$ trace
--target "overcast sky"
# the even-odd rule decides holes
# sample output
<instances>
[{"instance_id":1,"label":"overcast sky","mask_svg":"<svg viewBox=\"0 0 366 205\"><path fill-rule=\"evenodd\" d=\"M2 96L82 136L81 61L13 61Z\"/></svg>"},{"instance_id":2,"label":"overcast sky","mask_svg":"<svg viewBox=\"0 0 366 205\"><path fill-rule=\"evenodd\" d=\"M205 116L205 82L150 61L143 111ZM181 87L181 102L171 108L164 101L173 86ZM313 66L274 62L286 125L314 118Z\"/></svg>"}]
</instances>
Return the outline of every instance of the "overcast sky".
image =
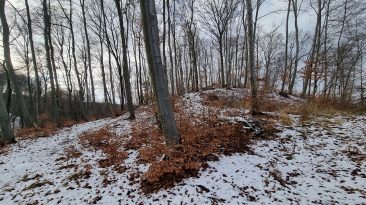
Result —
<instances>
[{"instance_id":1,"label":"overcast sky","mask_svg":"<svg viewBox=\"0 0 366 205\"><path fill-rule=\"evenodd\" d=\"M275 26L280 26L280 32L285 33L285 25L286 15L287 3L282 0L266 0L263 4L260 9L260 15L259 24L264 31L269 31ZM301 12L298 19L299 23L299 28L306 32L310 32L314 30L315 22L315 12L305 4L303 4L302 7L304 11ZM294 19L292 11L290 17L289 28L290 32L294 30ZM15 5L19 5L19 0L10 0L11 3ZM0 50L0 59L3 59L3 47ZM16 63L17 59L13 59L14 63ZM2 38L0 43L2 46ZM14 53L14 51L11 52Z\"/></svg>"},{"instance_id":2,"label":"overcast sky","mask_svg":"<svg viewBox=\"0 0 366 205\"><path fill-rule=\"evenodd\" d=\"M260 19L260 23L266 31L270 30L273 25L280 26L284 34L285 32L286 14L288 5L285 1L281 0L266 0L260 9L260 16L265 16ZM303 2L302 9L307 11L302 11L298 18L299 29L309 32L314 30L316 19L315 12L304 3ZM294 30L294 16L291 10L290 17L289 28L290 32Z\"/></svg>"}]
</instances>

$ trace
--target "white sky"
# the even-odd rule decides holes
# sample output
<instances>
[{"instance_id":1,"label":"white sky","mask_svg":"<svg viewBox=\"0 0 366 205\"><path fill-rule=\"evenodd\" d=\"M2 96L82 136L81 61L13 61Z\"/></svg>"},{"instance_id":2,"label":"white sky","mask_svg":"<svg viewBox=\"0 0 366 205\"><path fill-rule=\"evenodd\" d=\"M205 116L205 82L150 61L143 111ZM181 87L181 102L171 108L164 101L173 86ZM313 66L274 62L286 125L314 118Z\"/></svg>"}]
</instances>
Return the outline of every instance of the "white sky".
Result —
<instances>
[{"instance_id":1,"label":"white sky","mask_svg":"<svg viewBox=\"0 0 366 205\"><path fill-rule=\"evenodd\" d=\"M259 24L263 30L267 31L271 30L275 26L280 26L281 32L285 33L285 24L286 16L287 2L283 0L266 0L263 4L260 9L259 18ZM299 28L305 32L309 32L314 29L315 21L315 14L313 10L308 8L307 2L302 4L302 9L307 10L300 13L300 15L298 19L299 23ZM17 0L7 0L14 5L21 7L25 7L23 5L23 1ZM294 30L293 15L291 11L290 17L289 28L290 32ZM3 49L1 46L0 53L0 60L4 59L3 58ZM0 40L0 44L2 47L2 37ZM16 63L17 59L13 59L14 63ZM7 8L9 9L9 4ZM25 8L18 8L23 9ZM29 6L32 7L32 5ZM11 52L14 53L14 51Z\"/></svg>"},{"instance_id":2,"label":"white sky","mask_svg":"<svg viewBox=\"0 0 366 205\"><path fill-rule=\"evenodd\" d=\"M266 16L261 18L259 22L263 27L267 31L271 29L273 25L280 26L284 34L285 32L285 28L287 9L288 3L282 0L266 0L263 4L260 9L260 16ZM302 6L302 9L307 11L302 11L299 16L298 19L299 28L302 30L310 32L310 31L314 30L316 18L315 20L315 12L311 8L309 9L306 1ZM294 30L294 18L292 10L290 14L289 30L290 32ZM276 11L279 12L272 13Z\"/></svg>"}]
</instances>

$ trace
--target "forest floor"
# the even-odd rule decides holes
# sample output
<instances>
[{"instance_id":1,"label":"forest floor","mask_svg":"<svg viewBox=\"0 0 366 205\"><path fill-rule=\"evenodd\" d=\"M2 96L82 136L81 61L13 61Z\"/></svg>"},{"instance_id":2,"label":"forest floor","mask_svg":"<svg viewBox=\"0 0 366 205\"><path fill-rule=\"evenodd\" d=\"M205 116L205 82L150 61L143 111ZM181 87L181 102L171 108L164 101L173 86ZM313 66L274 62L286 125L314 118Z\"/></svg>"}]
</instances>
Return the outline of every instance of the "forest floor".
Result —
<instances>
[{"instance_id":1,"label":"forest floor","mask_svg":"<svg viewBox=\"0 0 366 205\"><path fill-rule=\"evenodd\" d=\"M62 129L47 137L21 140L16 144L9 146L0 155L0 204L166 204L344 204L366 204L366 116L359 115L311 114L296 110L303 105L303 101L293 96L283 97L275 93L266 94L267 101L262 105L267 111L262 119L252 118L246 108L248 93L241 89L215 89L196 93L190 93L174 100L174 109L178 114L177 119L184 136L184 145L190 146L190 150L180 147L181 155L189 154L194 155L187 158L169 150L162 153L161 138L152 106L146 106L136 109L137 117L134 121L127 120L128 115L89 122ZM226 137L236 131L247 137L222 141L221 134ZM196 139L191 133L201 136L211 136L210 140ZM233 146L229 142L241 144L241 139L245 145ZM240 127L242 131L232 130L228 127ZM198 146L189 141L194 139L193 143L204 143ZM209 130L216 126L221 129ZM190 124L195 128L189 129ZM214 146L210 141L215 141Z\"/></svg>"}]
</instances>

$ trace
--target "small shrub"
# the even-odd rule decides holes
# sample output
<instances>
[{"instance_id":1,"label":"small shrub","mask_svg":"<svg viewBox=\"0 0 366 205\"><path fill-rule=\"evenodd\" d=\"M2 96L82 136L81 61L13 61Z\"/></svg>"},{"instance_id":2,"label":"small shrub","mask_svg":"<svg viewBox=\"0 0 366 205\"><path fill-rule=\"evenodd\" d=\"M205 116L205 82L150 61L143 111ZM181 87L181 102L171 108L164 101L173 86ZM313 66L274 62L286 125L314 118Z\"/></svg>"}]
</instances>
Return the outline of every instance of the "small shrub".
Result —
<instances>
[{"instance_id":1,"label":"small shrub","mask_svg":"<svg viewBox=\"0 0 366 205\"><path fill-rule=\"evenodd\" d=\"M295 113L299 115L300 117L300 123L303 124L310 120L311 118L311 116L313 112L313 108L308 104L305 104L299 107L298 108Z\"/></svg>"}]
</instances>

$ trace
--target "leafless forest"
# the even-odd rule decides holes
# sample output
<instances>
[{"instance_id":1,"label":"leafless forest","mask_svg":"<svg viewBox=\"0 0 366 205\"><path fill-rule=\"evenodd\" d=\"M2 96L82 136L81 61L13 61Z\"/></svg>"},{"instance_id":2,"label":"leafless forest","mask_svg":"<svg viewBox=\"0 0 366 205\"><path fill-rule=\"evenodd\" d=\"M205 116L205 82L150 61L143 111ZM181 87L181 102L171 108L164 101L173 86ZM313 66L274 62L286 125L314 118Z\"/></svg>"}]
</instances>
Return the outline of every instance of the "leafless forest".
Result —
<instances>
[{"instance_id":1,"label":"leafless forest","mask_svg":"<svg viewBox=\"0 0 366 205\"><path fill-rule=\"evenodd\" d=\"M100 119L123 116L120 120L132 124L132 137L135 141L127 143L129 148L138 150L142 159L150 152L164 158L163 162L168 164L152 166L146 180L142 179L143 190L147 192L172 185L163 180L172 173L180 180L197 171L216 154L228 152L233 153L242 152L249 140L240 138L244 135L250 138L262 135L268 137L285 130L276 126L272 114L276 116L277 122L290 126L297 116L303 124L314 120L313 114L336 115L345 112L361 114L366 110L364 56L366 49L366 1L360 0L139 0L0 0L1 33L0 52L0 110L1 144L4 145L28 138L36 132L36 138L50 136L59 129ZM234 113L254 120L245 121L244 131L219 118L227 115L233 117ZM114 135L107 128L95 133L85 134L79 139L90 143L105 135L112 140ZM95 145L114 160L122 158L116 145ZM208 111L184 111L188 98L193 108L208 106ZM198 105L193 93L200 93L205 101ZM144 112L149 112L157 127L149 124ZM151 136L165 137L155 139L165 146L157 146ZM152 150L141 150L147 143L152 143ZM164 172L164 166L180 168ZM225 90L225 94L217 95L218 91ZM185 153L182 160L177 152ZM220 109L230 113L221 114ZM186 136L195 136L193 141ZM181 162L187 167L178 167ZM275 175L269 175L279 182ZM221 134L225 139L217 138ZM200 121L195 124L192 119Z\"/></svg>"}]
</instances>

